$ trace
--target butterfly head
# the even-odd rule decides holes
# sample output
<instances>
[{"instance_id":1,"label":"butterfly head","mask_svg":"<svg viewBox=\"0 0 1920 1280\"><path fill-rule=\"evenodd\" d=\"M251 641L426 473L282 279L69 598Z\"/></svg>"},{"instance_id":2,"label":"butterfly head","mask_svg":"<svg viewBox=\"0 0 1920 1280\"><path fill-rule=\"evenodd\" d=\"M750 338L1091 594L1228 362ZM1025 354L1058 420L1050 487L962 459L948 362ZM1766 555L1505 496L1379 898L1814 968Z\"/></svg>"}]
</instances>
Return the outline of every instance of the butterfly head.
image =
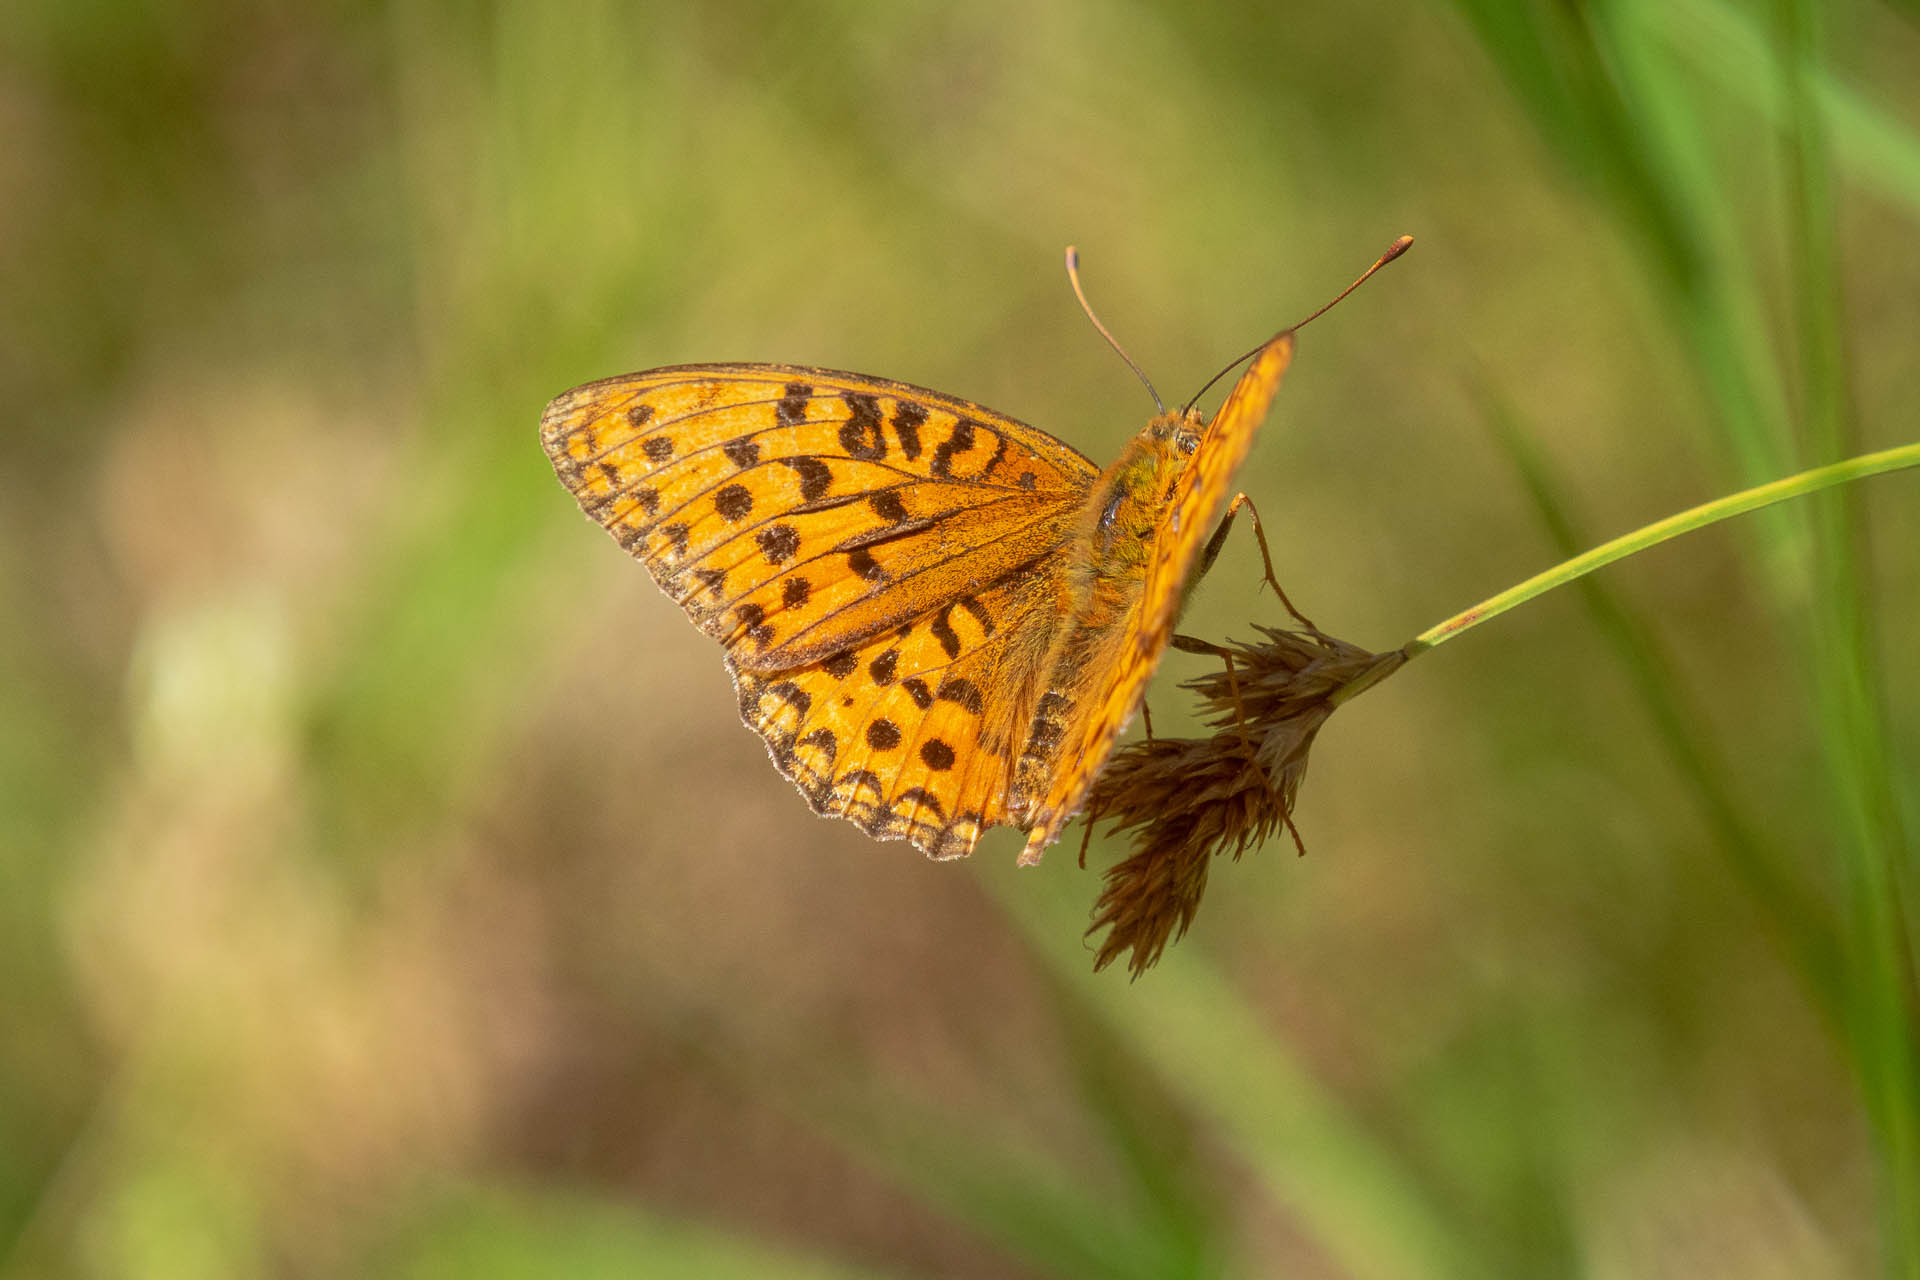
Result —
<instances>
[{"instance_id":1,"label":"butterfly head","mask_svg":"<svg viewBox=\"0 0 1920 1280\"><path fill-rule=\"evenodd\" d=\"M1191 408L1156 415L1134 441L1127 455L1135 460L1136 483L1144 493L1156 488L1170 495L1172 485L1199 449L1209 425Z\"/></svg>"},{"instance_id":2,"label":"butterfly head","mask_svg":"<svg viewBox=\"0 0 1920 1280\"><path fill-rule=\"evenodd\" d=\"M1088 546L1093 558L1090 570L1111 560L1144 561L1152 534L1180 476L1200 446L1207 424L1192 410L1158 415L1133 439L1101 477L1089 513L1092 519Z\"/></svg>"},{"instance_id":3,"label":"butterfly head","mask_svg":"<svg viewBox=\"0 0 1920 1280\"><path fill-rule=\"evenodd\" d=\"M1146 437L1162 444L1170 459L1190 457L1198 448L1206 429L1206 424L1192 408L1156 416L1143 433Z\"/></svg>"}]
</instances>

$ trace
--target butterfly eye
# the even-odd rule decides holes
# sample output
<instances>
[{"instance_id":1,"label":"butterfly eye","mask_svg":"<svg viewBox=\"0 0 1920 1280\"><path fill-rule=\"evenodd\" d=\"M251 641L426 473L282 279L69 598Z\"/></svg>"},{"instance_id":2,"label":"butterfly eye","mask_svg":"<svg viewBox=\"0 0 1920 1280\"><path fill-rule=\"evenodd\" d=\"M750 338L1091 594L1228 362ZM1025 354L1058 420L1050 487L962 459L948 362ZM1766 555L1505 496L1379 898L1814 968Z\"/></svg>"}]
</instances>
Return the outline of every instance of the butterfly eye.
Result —
<instances>
[{"instance_id":1,"label":"butterfly eye","mask_svg":"<svg viewBox=\"0 0 1920 1280\"><path fill-rule=\"evenodd\" d=\"M1199 443L1199 436L1189 433L1183 433L1178 437L1177 444L1183 454L1192 455L1196 450Z\"/></svg>"}]
</instances>

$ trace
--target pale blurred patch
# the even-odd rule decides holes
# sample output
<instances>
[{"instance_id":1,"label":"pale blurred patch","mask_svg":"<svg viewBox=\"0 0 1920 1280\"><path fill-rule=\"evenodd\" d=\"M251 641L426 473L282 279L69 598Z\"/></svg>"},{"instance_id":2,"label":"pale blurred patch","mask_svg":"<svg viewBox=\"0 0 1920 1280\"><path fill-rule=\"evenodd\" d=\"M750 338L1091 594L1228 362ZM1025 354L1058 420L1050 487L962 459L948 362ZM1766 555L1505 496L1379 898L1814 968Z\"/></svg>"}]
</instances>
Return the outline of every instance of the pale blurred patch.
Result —
<instances>
[{"instance_id":1,"label":"pale blurred patch","mask_svg":"<svg viewBox=\"0 0 1920 1280\"><path fill-rule=\"evenodd\" d=\"M1860 1241L1836 1241L1809 1213L1801 1197L1765 1155L1679 1133L1595 1192L1587 1206L1591 1275L1652 1280L1725 1277L1758 1280L1815 1280L1859 1274L1850 1260Z\"/></svg>"}]
</instances>

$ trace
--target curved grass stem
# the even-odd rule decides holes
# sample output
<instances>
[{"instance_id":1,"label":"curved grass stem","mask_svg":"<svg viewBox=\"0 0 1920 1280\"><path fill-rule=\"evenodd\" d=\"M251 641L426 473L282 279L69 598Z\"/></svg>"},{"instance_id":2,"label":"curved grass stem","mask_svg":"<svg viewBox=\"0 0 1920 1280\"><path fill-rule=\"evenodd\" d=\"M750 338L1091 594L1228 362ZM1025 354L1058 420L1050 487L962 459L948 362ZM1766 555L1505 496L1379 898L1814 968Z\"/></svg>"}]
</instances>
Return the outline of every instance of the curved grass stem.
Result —
<instances>
[{"instance_id":1,"label":"curved grass stem","mask_svg":"<svg viewBox=\"0 0 1920 1280\"><path fill-rule=\"evenodd\" d=\"M1688 532L1773 504L1878 474L1920 466L1920 441L1825 465L1704 503L1610 540L1507 589L1420 633L1401 650L1410 658L1435 647L1504 612L1604 566Z\"/></svg>"}]
</instances>

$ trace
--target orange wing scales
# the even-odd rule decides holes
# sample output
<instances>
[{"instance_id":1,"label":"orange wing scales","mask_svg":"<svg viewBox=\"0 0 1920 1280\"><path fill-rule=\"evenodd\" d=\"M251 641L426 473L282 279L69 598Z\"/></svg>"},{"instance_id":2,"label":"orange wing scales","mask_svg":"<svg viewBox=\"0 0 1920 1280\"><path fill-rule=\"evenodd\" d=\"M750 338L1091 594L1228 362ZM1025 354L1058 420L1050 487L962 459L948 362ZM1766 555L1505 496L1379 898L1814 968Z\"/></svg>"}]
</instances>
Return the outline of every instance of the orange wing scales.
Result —
<instances>
[{"instance_id":1,"label":"orange wing scales","mask_svg":"<svg viewBox=\"0 0 1920 1280\"><path fill-rule=\"evenodd\" d=\"M1006 804L1011 754L1024 737L1047 644L1063 602L1060 553L1097 471L1083 456L1045 433L966 401L882 379L789 366L710 365L668 368L590 384L556 398L542 418L542 440L562 481L702 630L723 643L744 717L817 812L847 817L876 837L909 839L935 857L964 856L988 827L1013 821Z\"/></svg>"},{"instance_id":2,"label":"orange wing scales","mask_svg":"<svg viewBox=\"0 0 1920 1280\"><path fill-rule=\"evenodd\" d=\"M797 785L816 812L848 818L879 839L908 839L937 859L967 855L986 828L1014 821L1005 802L1014 730L1038 673L1030 620L1046 616L1045 578L1014 576L981 596L942 607L919 621L805 668L772 674L748 671L729 659L745 721L763 735L777 768ZM999 618L1029 620L1027 630L999 625Z\"/></svg>"},{"instance_id":3,"label":"orange wing scales","mask_svg":"<svg viewBox=\"0 0 1920 1280\"><path fill-rule=\"evenodd\" d=\"M927 607L1056 549L1063 535L1061 513L1076 507L1093 473L1092 465L1068 447L1022 423L938 393L849 374L776 366L688 366L591 384L556 398L543 419L543 440L559 474L589 515L604 525L703 630L728 646L741 666L765 672L803 665L907 620Z\"/></svg>"}]
</instances>

